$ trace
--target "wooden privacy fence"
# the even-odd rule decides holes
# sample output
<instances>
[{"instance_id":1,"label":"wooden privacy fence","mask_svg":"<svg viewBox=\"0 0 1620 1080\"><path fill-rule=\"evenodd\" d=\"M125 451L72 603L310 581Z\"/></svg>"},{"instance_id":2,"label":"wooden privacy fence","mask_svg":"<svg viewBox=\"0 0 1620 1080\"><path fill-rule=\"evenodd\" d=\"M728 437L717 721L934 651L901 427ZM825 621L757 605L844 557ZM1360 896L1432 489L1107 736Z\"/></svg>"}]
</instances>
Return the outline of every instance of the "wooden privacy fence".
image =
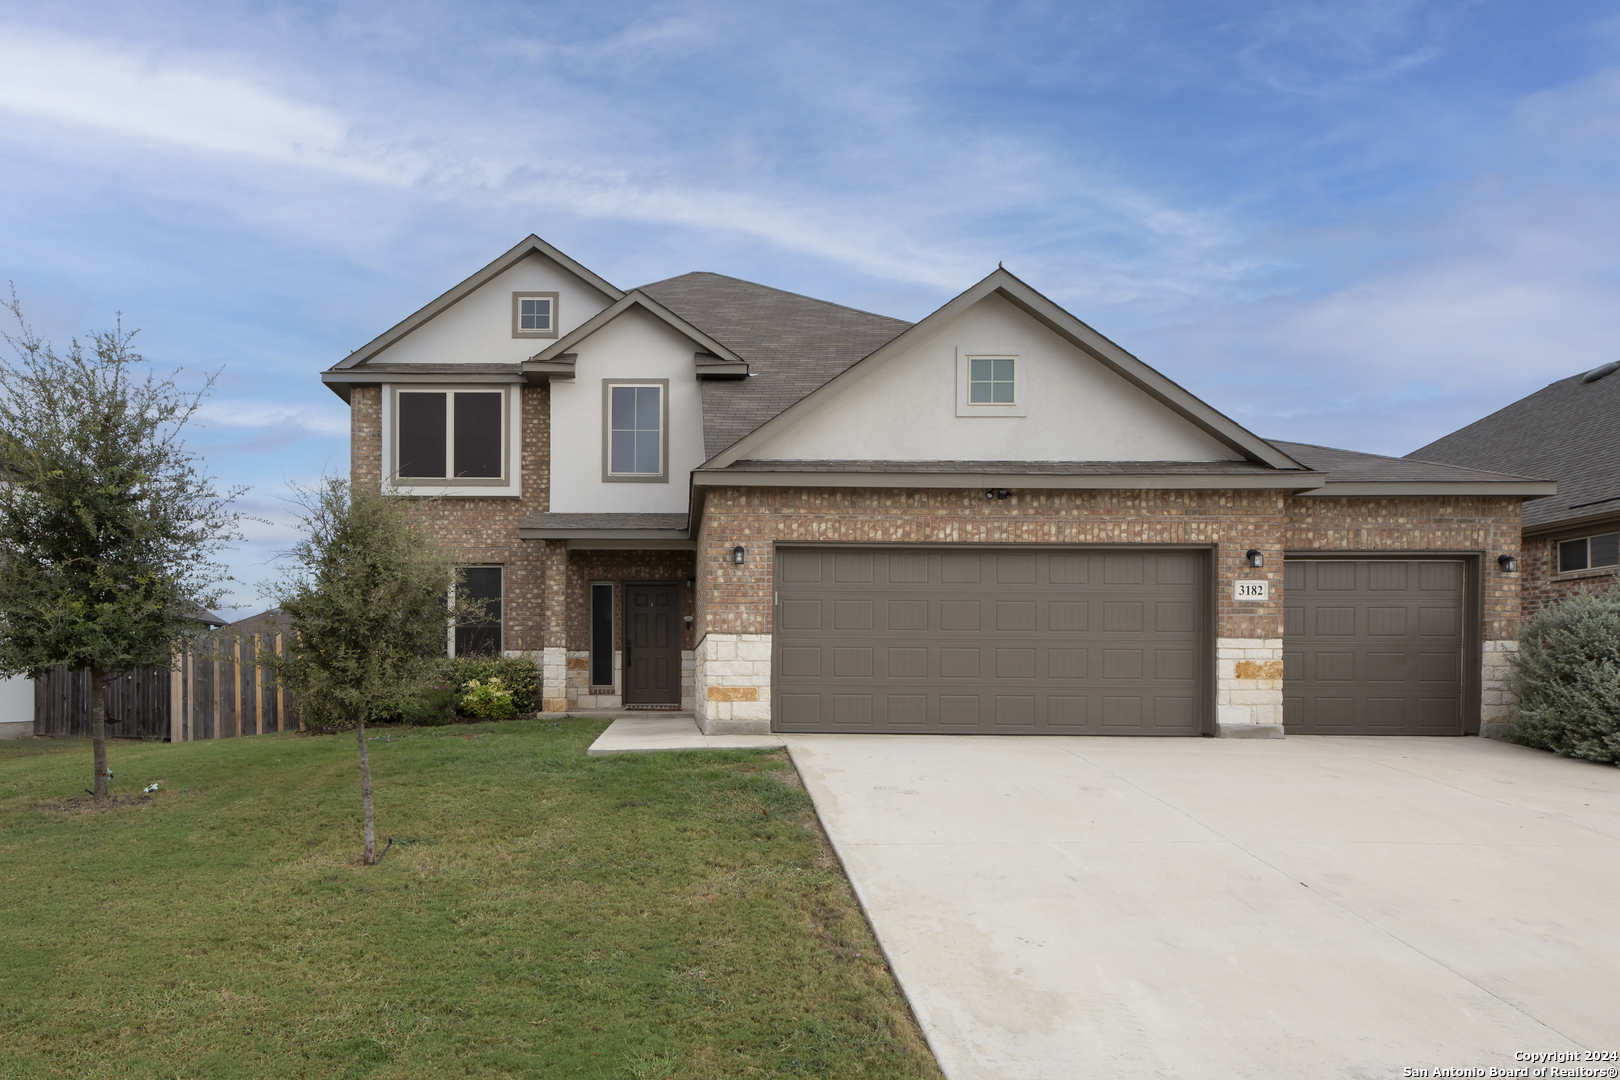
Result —
<instances>
[{"instance_id":1,"label":"wooden privacy fence","mask_svg":"<svg viewBox=\"0 0 1620 1080\"><path fill-rule=\"evenodd\" d=\"M185 741L230 737L299 729L299 721L293 701L276 681L273 670L261 660L284 649L283 634L207 635L194 641L190 649L174 656L170 668L145 669L108 677L103 691L110 736ZM90 673L59 666L35 684L35 735L90 736Z\"/></svg>"}]
</instances>

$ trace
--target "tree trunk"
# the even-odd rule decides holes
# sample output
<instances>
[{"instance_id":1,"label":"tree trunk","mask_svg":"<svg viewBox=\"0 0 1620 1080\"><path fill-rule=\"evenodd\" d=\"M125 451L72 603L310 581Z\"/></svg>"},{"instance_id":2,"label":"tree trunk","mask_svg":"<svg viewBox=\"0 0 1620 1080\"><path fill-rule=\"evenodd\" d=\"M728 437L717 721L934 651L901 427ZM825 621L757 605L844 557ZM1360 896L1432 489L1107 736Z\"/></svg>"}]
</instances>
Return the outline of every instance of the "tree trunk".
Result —
<instances>
[{"instance_id":1,"label":"tree trunk","mask_svg":"<svg viewBox=\"0 0 1620 1080\"><path fill-rule=\"evenodd\" d=\"M104 687L105 683L104 670L99 666L92 666L90 670L91 676L91 718L94 770L94 797L97 802L107 799L109 793L108 787L109 773L107 763Z\"/></svg>"},{"instance_id":2,"label":"tree trunk","mask_svg":"<svg viewBox=\"0 0 1620 1080\"><path fill-rule=\"evenodd\" d=\"M371 779L369 769L368 751L364 723L362 719L357 724L357 732L360 761L363 816L364 846L363 862L369 866L376 862Z\"/></svg>"}]
</instances>

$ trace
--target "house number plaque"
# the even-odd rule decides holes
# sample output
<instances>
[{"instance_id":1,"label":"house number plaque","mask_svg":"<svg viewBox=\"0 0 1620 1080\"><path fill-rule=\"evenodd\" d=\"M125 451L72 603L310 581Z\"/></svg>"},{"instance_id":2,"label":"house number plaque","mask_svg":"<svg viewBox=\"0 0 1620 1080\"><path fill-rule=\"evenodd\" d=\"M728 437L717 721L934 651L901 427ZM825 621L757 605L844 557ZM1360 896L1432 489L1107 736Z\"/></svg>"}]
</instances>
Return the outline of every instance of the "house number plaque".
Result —
<instances>
[{"instance_id":1,"label":"house number plaque","mask_svg":"<svg viewBox=\"0 0 1620 1080\"><path fill-rule=\"evenodd\" d=\"M1233 599L1239 601L1267 601L1269 597L1269 580L1239 580L1234 582L1233 589Z\"/></svg>"}]
</instances>

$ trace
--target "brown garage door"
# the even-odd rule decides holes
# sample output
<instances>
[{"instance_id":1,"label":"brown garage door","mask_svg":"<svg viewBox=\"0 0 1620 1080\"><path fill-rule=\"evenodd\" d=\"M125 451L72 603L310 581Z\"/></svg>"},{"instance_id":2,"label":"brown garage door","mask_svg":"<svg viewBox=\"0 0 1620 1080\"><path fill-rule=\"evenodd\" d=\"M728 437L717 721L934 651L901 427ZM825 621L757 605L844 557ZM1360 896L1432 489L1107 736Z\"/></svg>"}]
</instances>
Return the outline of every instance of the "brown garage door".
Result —
<instances>
[{"instance_id":1,"label":"brown garage door","mask_svg":"<svg viewBox=\"0 0 1620 1080\"><path fill-rule=\"evenodd\" d=\"M778 547L776 559L777 616L775 638L773 726L780 731L1197 735L1204 729L1209 693L1210 621L1206 599L1207 555L1187 550L946 549L814 548Z\"/></svg>"},{"instance_id":2,"label":"brown garage door","mask_svg":"<svg viewBox=\"0 0 1620 1080\"><path fill-rule=\"evenodd\" d=\"M1464 564L1460 561L1425 560L1287 559L1284 567L1284 725L1289 734L1457 735L1463 730Z\"/></svg>"}]
</instances>

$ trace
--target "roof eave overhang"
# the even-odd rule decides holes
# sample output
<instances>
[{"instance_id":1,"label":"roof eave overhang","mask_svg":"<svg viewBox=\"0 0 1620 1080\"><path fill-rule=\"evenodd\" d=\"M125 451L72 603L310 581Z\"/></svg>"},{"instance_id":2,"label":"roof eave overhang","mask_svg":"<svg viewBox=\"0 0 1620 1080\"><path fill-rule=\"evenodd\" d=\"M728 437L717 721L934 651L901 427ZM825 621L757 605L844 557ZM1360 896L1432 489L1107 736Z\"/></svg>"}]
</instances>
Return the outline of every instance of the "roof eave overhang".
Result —
<instances>
[{"instance_id":1,"label":"roof eave overhang","mask_svg":"<svg viewBox=\"0 0 1620 1080\"><path fill-rule=\"evenodd\" d=\"M1526 524L1523 528L1523 535L1527 537L1548 535L1582 529L1589 526L1608 523L1620 520L1620 506L1612 506L1604 511L1577 516L1568 516L1552 521L1533 524Z\"/></svg>"},{"instance_id":2,"label":"roof eave overhang","mask_svg":"<svg viewBox=\"0 0 1620 1080\"><path fill-rule=\"evenodd\" d=\"M433 384L456 383L487 384L516 384L524 382L524 375L519 373L481 372L383 372L360 368L347 370L328 370L320 374L321 381L346 402L350 401L352 388L356 386L391 384Z\"/></svg>"},{"instance_id":3,"label":"roof eave overhang","mask_svg":"<svg viewBox=\"0 0 1620 1080\"><path fill-rule=\"evenodd\" d=\"M1327 482L1318 489L1300 492L1301 495L1331 497L1510 496L1515 496L1530 500L1556 494L1556 484L1549 481L1516 481L1418 481L1396 482Z\"/></svg>"},{"instance_id":4,"label":"roof eave overhang","mask_svg":"<svg viewBox=\"0 0 1620 1080\"><path fill-rule=\"evenodd\" d=\"M452 306L471 293L530 255L540 254L615 302L623 298L626 293L532 233L507 252L354 352L334 366L334 370L351 368L361 364Z\"/></svg>"},{"instance_id":5,"label":"roof eave overhang","mask_svg":"<svg viewBox=\"0 0 1620 1080\"><path fill-rule=\"evenodd\" d=\"M914 489L1008 488L1070 490L1278 490L1295 494L1314 491L1324 482L1321 474L1295 471L1264 474L1209 475L1128 473L1072 475L1044 473L1013 474L1002 472L970 473L762 471L737 471L717 469L693 471L693 487L798 487Z\"/></svg>"},{"instance_id":6,"label":"roof eave overhang","mask_svg":"<svg viewBox=\"0 0 1620 1080\"><path fill-rule=\"evenodd\" d=\"M539 527L519 527L519 538L523 540L564 540L570 550L607 549L663 549L688 550L696 546L687 529L570 529Z\"/></svg>"}]
</instances>

